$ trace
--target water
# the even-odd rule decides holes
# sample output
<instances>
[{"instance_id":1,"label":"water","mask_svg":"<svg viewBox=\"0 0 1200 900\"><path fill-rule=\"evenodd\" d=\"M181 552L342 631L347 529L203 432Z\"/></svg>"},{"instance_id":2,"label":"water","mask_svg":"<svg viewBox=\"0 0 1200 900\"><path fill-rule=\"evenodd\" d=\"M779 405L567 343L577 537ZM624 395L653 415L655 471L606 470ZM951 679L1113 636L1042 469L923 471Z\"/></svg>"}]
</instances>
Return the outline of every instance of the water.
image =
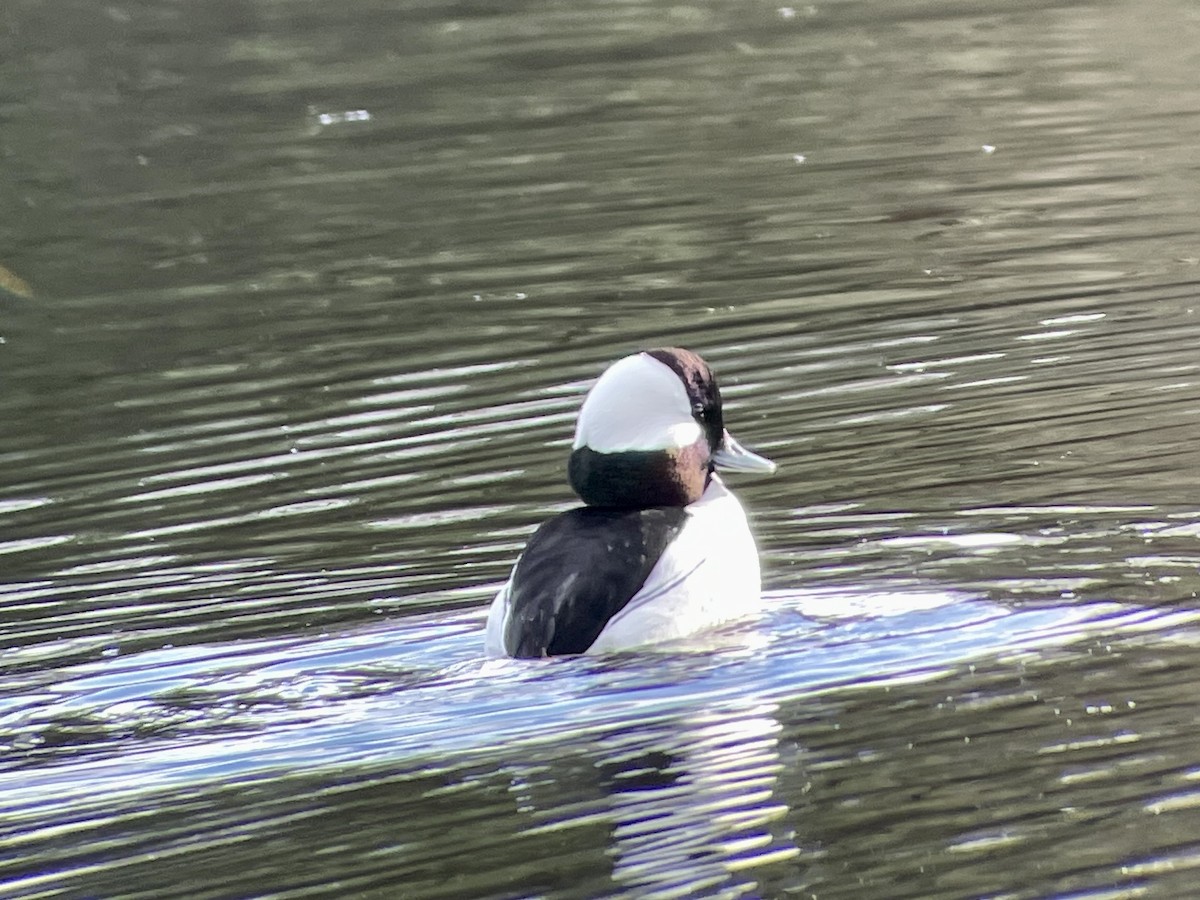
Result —
<instances>
[{"instance_id":1,"label":"water","mask_svg":"<svg viewBox=\"0 0 1200 900\"><path fill-rule=\"evenodd\" d=\"M352 2L321 7L276 1L7 3L0 10L0 628L0 895L19 897L1192 897L1200 852L1198 665L1200 398L1200 14L1189 2L748 4ZM620 354L659 343L694 347L720 372L735 433L782 465L776 477L735 480L761 543L769 609L763 617L661 652L534 663L482 659L483 611L532 527L571 503L562 472L575 409L591 378Z\"/></svg>"}]
</instances>

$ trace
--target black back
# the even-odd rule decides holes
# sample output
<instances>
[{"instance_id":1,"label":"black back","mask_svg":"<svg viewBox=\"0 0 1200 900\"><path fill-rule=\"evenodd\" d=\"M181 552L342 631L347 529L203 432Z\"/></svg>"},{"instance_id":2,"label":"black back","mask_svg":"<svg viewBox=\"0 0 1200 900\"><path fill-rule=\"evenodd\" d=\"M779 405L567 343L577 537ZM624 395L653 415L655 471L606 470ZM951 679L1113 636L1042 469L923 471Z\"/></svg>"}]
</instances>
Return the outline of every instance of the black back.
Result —
<instances>
[{"instance_id":1,"label":"black back","mask_svg":"<svg viewBox=\"0 0 1200 900\"><path fill-rule=\"evenodd\" d=\"M533 534L515 568L510 588L510 612L504 632L505 651L511 656L524 658L583 653L591 646L610 619L624 608L641 587L658 560L682 528L688 513L680 507L625 509L582 506L550 519Z\"/></svg>"}]
</instances>

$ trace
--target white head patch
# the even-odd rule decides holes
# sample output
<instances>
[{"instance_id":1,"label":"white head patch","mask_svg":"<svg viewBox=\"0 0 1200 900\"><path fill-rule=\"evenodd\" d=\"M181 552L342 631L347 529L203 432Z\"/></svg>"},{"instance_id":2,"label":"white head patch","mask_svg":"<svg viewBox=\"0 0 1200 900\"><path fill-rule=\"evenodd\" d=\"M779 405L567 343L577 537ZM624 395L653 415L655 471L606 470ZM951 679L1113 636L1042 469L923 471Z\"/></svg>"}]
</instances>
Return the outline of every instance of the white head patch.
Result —
<instances>
[{"instance_id":1,"label":"white head patch","mask_svg":"<svg viewBox=\"0 0 1200 900\"><path fill-rule=\"evenodd\" d=\"M675 449L691 446L704 433L692 414L691 403L683 383L674 371L649 355L639 353L618 360L603 373L586 397L579 414L574 443L575 450L585 446L595 451L605 453Z\"/></svg>"}]
</instances>

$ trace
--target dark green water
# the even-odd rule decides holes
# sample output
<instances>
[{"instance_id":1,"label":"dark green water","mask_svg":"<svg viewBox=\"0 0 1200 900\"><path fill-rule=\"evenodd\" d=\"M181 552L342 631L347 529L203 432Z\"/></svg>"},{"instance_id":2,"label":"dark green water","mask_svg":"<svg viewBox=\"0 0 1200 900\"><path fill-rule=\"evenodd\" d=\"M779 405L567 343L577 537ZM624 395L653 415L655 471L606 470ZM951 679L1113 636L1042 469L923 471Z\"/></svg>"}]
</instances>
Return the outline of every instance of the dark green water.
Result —
<instances>
[{"instance_id":1,"label":"dark green water","mask_svg":"<svg viewBox=\"0 0 1200 900\"><path fill-rule=\"evenodd\" d=\"M0 266L28 284L32 297L0 292L0 895L27 898L577 897L1074 898L1195 897L1200 843L1200 211L1200 11L1191 2L991 3L504 2L6 0L0 10ZM672 652L530 664L482 659L481 629L487 604L535 523L571 503L563 468L581 392L608 362L641 346L692 346L719 370L734 430L782 465L778 476L734 481L760 539L769 614Z\"/></svg>"}]
</instances>

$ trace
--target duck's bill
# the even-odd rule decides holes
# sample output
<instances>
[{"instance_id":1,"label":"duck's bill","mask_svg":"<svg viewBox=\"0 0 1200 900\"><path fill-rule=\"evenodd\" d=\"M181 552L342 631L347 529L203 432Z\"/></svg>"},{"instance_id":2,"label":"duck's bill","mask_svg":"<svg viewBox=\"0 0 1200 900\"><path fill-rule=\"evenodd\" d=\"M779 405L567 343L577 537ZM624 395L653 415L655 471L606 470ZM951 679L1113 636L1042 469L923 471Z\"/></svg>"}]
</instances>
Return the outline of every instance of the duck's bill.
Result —
<instances>
[{"instance_id":1,"label":"duck's bill","mask_svg":"<svg viewBox=\"0 0 1200 900\"><path fill-rule=\"evenodd\" d=\"M723 470L733 471L773 473L777 467L774 462L745 448L726 430L723 434L722 440L712 458L716 466Z\"/></svg>"}]
</instances>

